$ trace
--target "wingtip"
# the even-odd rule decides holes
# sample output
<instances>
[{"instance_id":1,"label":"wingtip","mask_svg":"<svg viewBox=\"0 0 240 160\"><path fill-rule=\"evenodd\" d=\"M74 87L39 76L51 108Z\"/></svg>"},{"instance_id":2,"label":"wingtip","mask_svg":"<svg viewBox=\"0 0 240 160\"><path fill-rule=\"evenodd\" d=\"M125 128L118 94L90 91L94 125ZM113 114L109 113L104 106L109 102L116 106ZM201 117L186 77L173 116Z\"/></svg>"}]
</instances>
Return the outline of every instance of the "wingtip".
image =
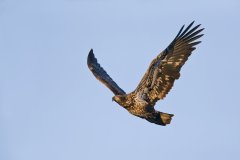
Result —
<instances>
[{"instance_id":1,"label":"wingtip","mask_svg":"<svg viewBox=\"0 0 240 160\"><path fill-rule=\"evenodd\" d=\"M88 55L87 60L88 67L90 67L92 62L95 61L95 57L93 51L93 49L91 49Z\"/></svg>"},{"instance_id":2,"label":"wingtip","mask_svg":"<svg viewBox=\"0 0 240 160\"><path fill-rule=\"evenodd\" d=\"M89 54L93 54L93 50L92 47L89 53Z\"/></svg>"}]
</instances>

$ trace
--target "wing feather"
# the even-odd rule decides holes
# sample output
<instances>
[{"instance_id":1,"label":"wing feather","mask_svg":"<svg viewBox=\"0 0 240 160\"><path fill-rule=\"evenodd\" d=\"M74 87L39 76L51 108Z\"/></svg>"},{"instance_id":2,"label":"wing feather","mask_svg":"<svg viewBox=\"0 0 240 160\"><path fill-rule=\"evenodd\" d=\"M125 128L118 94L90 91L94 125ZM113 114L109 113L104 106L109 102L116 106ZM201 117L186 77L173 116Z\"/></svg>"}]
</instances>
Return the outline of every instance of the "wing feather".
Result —
<instances>
[{"instance_id":1,"label":"wing feather","mask_svg":"<svg viewBox=\"0 0 240 160\"><path fill-rule=\"evenodd\" d=\"M149 101L153 106L159 99L163 99L171 89L174 83L174 81L180 77L180 72L181 68L185 63L192 52L195 48L194 46L200 43L202 41L195 41L204 35L199 33L205 28L199 29L200 25L195 26L191 29L194 23L194 20L185 30L183 25L175 38L166 49L157 56L151 63L147 71L140 82L135 91L136 92L144 92L147 96Z\"/></svg>"},{"instance_id":2,"label":"wing feather","mask_svg":"<svg viewBox=\"0 0 240 160\"><path fill-rule=\"evenodd\" d=\"M112 79L107 73L100 65L95 57L92 49L91 49L88 56L87 61L88 67L92 72L95 77L106 86L116 95L122 95L126 93L112 80Z\"/></svg>"}]
</instances>

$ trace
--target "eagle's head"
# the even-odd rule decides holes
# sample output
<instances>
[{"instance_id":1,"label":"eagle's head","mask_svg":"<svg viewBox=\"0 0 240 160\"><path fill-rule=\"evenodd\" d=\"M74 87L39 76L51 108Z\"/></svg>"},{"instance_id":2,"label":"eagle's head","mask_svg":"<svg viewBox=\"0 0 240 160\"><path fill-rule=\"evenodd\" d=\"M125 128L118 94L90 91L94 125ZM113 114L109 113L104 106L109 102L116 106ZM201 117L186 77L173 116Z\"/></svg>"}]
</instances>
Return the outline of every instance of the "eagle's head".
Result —
<instances>
[{"instance_id":1,"label":"eagle's head","mask_svg":"<svg viewBox=\"0 0 240 160\"><path fill-rule=\"evenodd\" d=\"M112 101L114 101L118 103L120 105L124 107L127 107L128 106L127 99L126 95L114 95L116 96L112 97Z\"/></svg>"}]
</instances>

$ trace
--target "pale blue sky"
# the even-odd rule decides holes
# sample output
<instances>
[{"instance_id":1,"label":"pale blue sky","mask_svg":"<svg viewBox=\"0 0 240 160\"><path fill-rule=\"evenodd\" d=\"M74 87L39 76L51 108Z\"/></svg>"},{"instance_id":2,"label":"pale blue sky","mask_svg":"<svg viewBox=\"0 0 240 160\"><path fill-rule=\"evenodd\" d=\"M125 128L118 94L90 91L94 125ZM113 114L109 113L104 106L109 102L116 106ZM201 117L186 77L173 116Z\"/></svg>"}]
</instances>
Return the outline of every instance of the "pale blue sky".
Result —
<instances>
[{"instance_id":1,"label":"pale blue sky","mask_svg":"<svg viewBox=\"0 0 240 160\"><path fill-rule=\"evenodd\" d=\"M77 160L116 159L114 160L133 159L143 160L147 159L172 160L178 159L185 160L228 160L240 160L240 104L239 100L240 80L239 52L240 22L240 2L236 0L204 0L198 1L184 0L180 1L132 0L110 1L82 0L0 0L0 150L0 160ZM205 36L201 38L203 42L199 45L182 70L182 75L164 101L158 102L156 108L162 111L175 114L170 126L164 127L152 124L131 115L111 100L113 94L95 79L88 69L86 63L87 54L92 47L99 61L112 77L126 92L131 92L136 87L152 59L171 42L183 24L188 24L194 20L203 25Z\"/></svg>"}]
</instances>

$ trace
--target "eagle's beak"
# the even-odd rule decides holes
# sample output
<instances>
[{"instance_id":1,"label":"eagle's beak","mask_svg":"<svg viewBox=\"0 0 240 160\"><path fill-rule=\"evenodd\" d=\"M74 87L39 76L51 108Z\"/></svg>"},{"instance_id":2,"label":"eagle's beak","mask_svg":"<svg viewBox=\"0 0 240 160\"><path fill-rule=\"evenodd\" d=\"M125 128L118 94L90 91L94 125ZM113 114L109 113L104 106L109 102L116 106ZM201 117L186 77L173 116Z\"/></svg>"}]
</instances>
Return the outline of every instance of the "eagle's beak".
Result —
<instances>
[{"instance_id":1,"label":"eagle's beak","mask_svg":"<svg viewBox=\"0 0 240 160\"><path fill-rule=\"evenodd\" d=\"M115 101L115 99L116 98L112 97L112 101Z\"/></svg>"}]
</instances>

